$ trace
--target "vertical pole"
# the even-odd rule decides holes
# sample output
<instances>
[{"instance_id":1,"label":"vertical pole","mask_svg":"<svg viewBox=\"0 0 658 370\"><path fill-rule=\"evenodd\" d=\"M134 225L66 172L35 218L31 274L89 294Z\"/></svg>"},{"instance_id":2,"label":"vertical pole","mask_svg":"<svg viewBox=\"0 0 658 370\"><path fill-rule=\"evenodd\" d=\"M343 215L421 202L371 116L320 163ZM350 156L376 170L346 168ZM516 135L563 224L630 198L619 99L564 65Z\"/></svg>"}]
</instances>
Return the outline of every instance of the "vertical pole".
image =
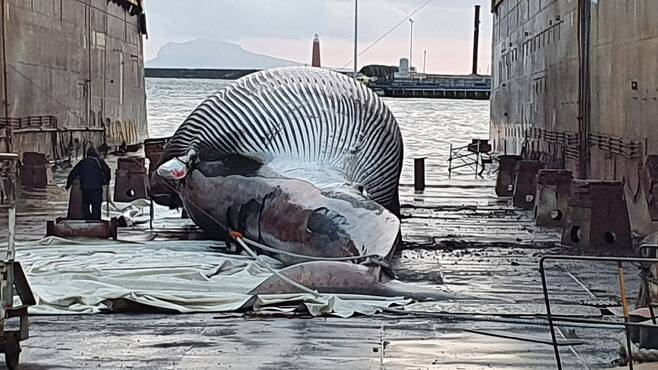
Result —
<instances>
[{"instance_id":1,"label":"vertical pole","mask_svg":"<svg viewBox=\"0 0 658 370\"><path fill-rule=\"evenodd\" d=\"M87 111L85 115L87 122L85 122L85 126L89 127L91 121L92 95L92 82L93 78L92 67L92 41L91 10L91 0L88 0L85 5L86 7L86 18L87 48L88 56L87 54L88 62L88 80L86 81L87 91ZM96 42L94 39L94 43Z\"/></svg>"},{"instance_id":2,"label":"vertical pole","mask_svg":"<svg viewBox=\"0 0 658 370\"><path fill-rule=\"evenodd\" d=\"M562 365L560 355L560 351L557 340L555 327L552 316L550 304L550 300L548 291L546 278L544 266L545 260L542 258L540 261L540 272L543 292L548 322L554 350L554 353L558 370L562 370Z\"/></svg>"},{"instance_id":3,"label":"vertical pole","mask_svg":"<svg viewBox=\"0 0 658 370\"><path fill-rule=\"evenodd\" d=\"M453 146L454 145L450 144L449 165L449 180L451 177L452 168L453 152Z\"/></svg>"},{"instance_id":4,"label":"vertical pole","mask_svg":"<svg viewBox=\"0 0 658 370\"><path fill-rule=\"evenodd\" d=\"M4 114L6 125L5 131L7 143L7 152L13 152L13 129L11 124L9 121L9 108L8 85L8 70L7 65L6 36L6 0L2 0L1 3L2 8L0 12L2 17L1 21L2 21L0 33L0 37L2 42L2 54L3 76L3 92Z\"/></svg>"},{"instance_id":5,"label":"vertical pole","mask_svg":"<svg viewBox=\"0 0 658 370\"><path fill-rule=\"evenodd\" d=\"M589 178L590 174L590 151L589 142L591 110L590 94L591 90L590 81L590 44L591 22L591 1L587 0L579 0L578 6L579 16L578 24L579 38L579 84L578 105L579 113L578 117L579 125L579 178Z\"/></svg>"},{"instance_id":6,"label":"vertical pole","mask_svg":"<svg viewBox=\"0 0 658 370\"><path fill-rule=\"evenodd\" d=\"M475 177L477 180L479 168L479 155L480 157L479 151L477 154L476 152L475 163Z\"/></svg>"},{"instance_id":7,"label":"vertical pole","mask_svg":"<svg viewBox=\"0 0 658 370\"><path fill-rule=\"evenodd\" d=\"M478 176L481 176L480 172L483 172L485 168L484 163L479 164L481 160L482 162L481 146L482 142L478 139L477 146L476 165L476 180ZM478 172L477 169L481 169Z\"/></svg>"},{"instance_id":8,"label":"vertical pole","mask_svg":"<svg viewBox=\"0 0 658 370\"><path fill-rule=\"evenodd\" d=\"M353 63L354 61L353 70L353 77L356 79L358 71L358 0L355 0L354 23L354 50Z\"/></svg>"},{"instance_id":9,"label":"vertical pole","mask_svg":"<svg viewBox=\"0 0 658 370\"><path fill-rule=\"evenodd\" d=\"M618 274L622 304L624 319L624 324L626 338L627 354L629 369L633 370L634 365L633 362L632 345L630 337L630 327L628 326L629 318L629 314L627 298L627 294L625 286L625 281L623 267L621 260L618 263Z\"/></svg>"},{"instance_id":10,"label":"vertical pole","mask_svg":"<svg viewBox=\"0 0 658 370\"><path fill-rule=\"evenodd\" d=\"M426 64L427 54L427 50L424 50L423 65L423 74L427 73L426 72Z\"/></svg>"},{"instance_id":11,"label":"vertical pole","mask_svg":"<svg viewBox=\"0 0 658 370\"><path fill-rule=\"evenodd\" d=\"M15 204L12 204L8 211L8 241L7 260L11 262L15 257L15 244L16 230L15 232L16 226L16 211Z\"/></svg>"},{"instance_id":12,"label":"vertical pole","mask_svg":"<svg viewBox=\"0 0 658 370\"><path fill-rule=\"evenodd\" d=\"M478 74L478 65L479 43L479 37L480 15L480 11L481 5L475 5L475 10L474 33L473 57L472 72L473 76Z\"/></svg>"},{"instance_id":13,"label":"vertical pole","mask_svg":"<svg viewBox=\"0 0 658 370\"><path fill-rule=\"evenodd\" d=\"M151 230L153 230L154 212L154 202L152 198L150 200L150 206L149 213L150 211L149 220L149 225Z\"/></svg>"},{"instance_id":14,"label":"vertical pole","mask_svg":"<svg viewBox=\"0 0 658 370\"><path fill-rule=\"evenodd\" d=\"M425 157L419 158L414 158L414 185L415 191L421 192L425 190Z\"/></svg>"},{"instance_id":15,"label":"vertical pole","mask_svg":"<svg viewBox=\"0 0 658 370\"><path fill-rule=\"evenodd\" d=\"M409 20L410 24L410 44L409 63L409 68L411 72L413 65L413 28L414 20L410 18Z\"/></svg>"},{"instance_id":16,"label":"vertical pole","mask_svg":"<svg viewBox=\"0 0 658 370\"><path fill-rule=\"evenodd\" d=\"M106 187L105 195L106 201L106 213L109 220L110 218L110 203L109 199L110 199L109 195L110 189L109 190L110 186L109 183Z\"/></svg>"},{"instance_id":17,"label":"vertical pole","mask_svg":"<svg viewBox=\"0 0 658 370\"><path fill-rule=\"evenodd\" d=\"M649 283L648 276L644 276L642 280L643 284L643 288L647 297L648 307L649 309L652 322L655 326L657 324L656 319L654 308L650 291L650 287ZM647 274L649 273L648 269L646 269L642 271Z\"/></svg>"}]
</instances>

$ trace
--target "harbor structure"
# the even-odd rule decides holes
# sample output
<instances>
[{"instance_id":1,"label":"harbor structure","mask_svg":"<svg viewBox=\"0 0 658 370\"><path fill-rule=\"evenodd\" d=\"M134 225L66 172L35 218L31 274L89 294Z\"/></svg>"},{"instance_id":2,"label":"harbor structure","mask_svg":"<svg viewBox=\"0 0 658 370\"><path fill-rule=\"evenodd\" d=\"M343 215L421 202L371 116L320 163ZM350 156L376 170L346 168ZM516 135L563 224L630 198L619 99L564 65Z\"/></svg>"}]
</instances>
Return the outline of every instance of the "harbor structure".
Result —
<instances>
[{"instance_id":1,"label":"harbor structure","mask_svg":"<svg viewBox=\"0 0 658 370\"><path fill-rule=\"evenodd\" d=\"M3 0L0 63L4 72L0 75L0 86L3 102L0 113L0 151L29 152L45 153L52 161L64 157L66 152L90 143L97 146L104 145L135 144L147 136L143 49L143 37L146 33L146 18L141 0L41 0L37 1Z\"/></svg>"},{"instance_id":2,"label":"harbor structure","mask_svg":"<svg viewBox=\"0 0 658 370\"><path fill-rule=\"evenodd\" d=\"M416 72L415 68L411 67L408 58L401 58L398 71L393 73L389 78L378 78L368 84L377 94L385 96L392 97L435 98L486 100L490 98L491 77L482 75L453 75L429 74Z\"/></svg>"},{"instance_id":3,"label":"harbor structure","mask_svg":"<svg viewBox=\"0 0 658 370\"><path fill-rule=\"evenodd\" d=\"M658 115L658 23L654 21L658 15L658 2L651 0L548 1L494 0L492 6L494 19L493 42L493 75L491 117L491 134L495 150L509 154L522 154L528 158L540 159L548 168L566 168L582 179L596 179L622 182L633 230L642 235L657 230L654 222L658 220L658 190L655 186L658 166L658 129L655 120Z\"/></svg>"},{"instance_id":4,"label":"harbor structure","mask_svg":"<svg viewBox=\"0 0 658 370\"><path fill-rule=\"evenodd\" d=\"M383 79L379 77L374 81L370 82L369 86L375 90L379 95L398 98L403 97L426 98L462 99L485 100L489 99L491 90L491 77L478 74L478 69L480 14L481 6L475 5L473 47L471 75L425 74L426 50L424 53L423 72L419 73L412 64L413 46L413 19L409 18L410 26L410 50L409 58L401 58L397 72L391 74Z\"/></svg>"}]
</instances>

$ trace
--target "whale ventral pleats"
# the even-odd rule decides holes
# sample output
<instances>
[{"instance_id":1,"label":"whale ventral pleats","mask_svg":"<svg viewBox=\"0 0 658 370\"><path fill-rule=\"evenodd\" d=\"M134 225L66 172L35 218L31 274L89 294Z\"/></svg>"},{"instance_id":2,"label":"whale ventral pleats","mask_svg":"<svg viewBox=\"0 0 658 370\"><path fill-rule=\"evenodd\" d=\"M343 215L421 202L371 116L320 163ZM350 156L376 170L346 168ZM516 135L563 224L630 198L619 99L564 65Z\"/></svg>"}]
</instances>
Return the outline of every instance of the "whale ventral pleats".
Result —
<instances>
[{"instance_id":1,"label":"whale ventral pleats","mask_svg":"<svg viewBox=\"0 0 658 370\"><path fill-rule=\"evenodd\" d=\"M326 69L291 67L261 71L237 80L201 103L182 124L166 146L163 161L195 153L193 160L187 162L187 175L172 186L193 221L212 236L226 237L226 230L238 232L248 239L278 250L277 257L285 264L308 262L299 255L317 258L344 258L348 262L359 256L389 257L397 245L400 226L398 188L403 156L402 137L395 118L381 99L364 85L350 77Z\"/></svg>"},{"instance_id":2,"label":"whale ventral pleats","mask_svg":"<svg viewBox=\"0 0 658 370\"><path fill-rule=\"evenodd\" d=\"M364 85L350 77L325 69L298 67L289 67L261 71L241 78L205 100L189 115L171 139L162 158L169 159L196 150L201 161L214 161L231 154L256 159L265 165L273 161L281 163L283 158L303 169L305 165L324 166L342 174L346 183L358 183L364 186L368 198L377 202L395 214L399 214L398 186L402 163L403 146L401 133L393 115L381 99Z\"/></svg>"}]
</instances>

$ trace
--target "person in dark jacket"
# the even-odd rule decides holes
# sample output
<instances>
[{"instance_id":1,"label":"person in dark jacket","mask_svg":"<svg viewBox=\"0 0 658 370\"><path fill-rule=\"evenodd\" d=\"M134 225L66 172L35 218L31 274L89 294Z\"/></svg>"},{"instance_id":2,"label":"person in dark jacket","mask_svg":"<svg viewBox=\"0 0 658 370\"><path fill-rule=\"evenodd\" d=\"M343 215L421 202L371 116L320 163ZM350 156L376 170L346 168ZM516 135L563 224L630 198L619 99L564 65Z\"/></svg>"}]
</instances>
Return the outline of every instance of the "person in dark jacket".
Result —
<instances>
[{"instance_id":1,"label":"person in dark jacket","mask_svg":"<svg viewBox=\"0 0 658 370\"><path fill-rule=\"evenodd\" d=\"M76 178L80 178L80 189L82 193L82 203L84 219L89 220L101 220L101 206L103 199L103 185L109 184L111 176L110 168L103 159L100 158L95 148L88 147L85 158L76 164L68 176L66 187L67 191L71 187Z\"/></svg>"}]
</instances>

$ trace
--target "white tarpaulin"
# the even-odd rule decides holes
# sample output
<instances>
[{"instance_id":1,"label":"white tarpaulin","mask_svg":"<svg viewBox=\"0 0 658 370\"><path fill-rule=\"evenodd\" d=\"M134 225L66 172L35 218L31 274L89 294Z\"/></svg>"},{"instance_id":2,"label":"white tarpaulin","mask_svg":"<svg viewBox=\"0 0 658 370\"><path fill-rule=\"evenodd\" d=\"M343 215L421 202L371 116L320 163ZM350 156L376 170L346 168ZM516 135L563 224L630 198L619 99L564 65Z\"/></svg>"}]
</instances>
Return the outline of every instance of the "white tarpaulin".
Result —
<instances>
[{"instance_id":1,"label":"white tarpaulin","mask_svg":"<svg viewBox=\"0 0 658 370\"><path fill-rule=\"evenodd\" d=\"M91 241L78 242L56 238L47 238L38 242L19 245L17 249L17 260L21 262L37 299L38 305L29 309L31 314L97 313L115 310L118 303L125 302L184 313L197 312L231 312L242 308L292 310L302 302L312 315L331 314L348 318L356 313L371 314L387 306L408 304L408 299L341 295L322 295L318 298L308 294L252 296L247 293L271 275L263 265L267 263L274 268L282 268L278 261L267 257L261 257L257 260L246 257L223 254L212 248L221 246L220 242L182 241L158 241L142 243Z\"/></svg>"}]
</instances>

